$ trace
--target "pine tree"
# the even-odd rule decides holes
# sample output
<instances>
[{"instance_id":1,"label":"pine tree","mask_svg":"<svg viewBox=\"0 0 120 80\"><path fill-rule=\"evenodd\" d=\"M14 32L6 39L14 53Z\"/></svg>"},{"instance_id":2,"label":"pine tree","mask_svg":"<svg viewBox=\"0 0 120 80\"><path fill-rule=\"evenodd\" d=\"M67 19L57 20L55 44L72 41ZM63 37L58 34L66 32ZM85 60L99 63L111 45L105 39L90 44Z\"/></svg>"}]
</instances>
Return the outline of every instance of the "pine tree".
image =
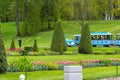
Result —
<instances>
[{"instance_id":1,"label":"pine tree","mask_svg":"<svg viewBox=\"0 0 120 80\"><path fill-rule=\"evenodd\" d=\"M88 23L85 23L83 26L81 36L81 38L78 50L79 53L89 54L92 53L92 46L91 42L90 29Z\"/></svg>"},{"instance_id":2,"label":"pine tree","mask_svg":"<svg viewBox=\"0 0 120 80\"><path fill-rule=\"evenodd\" d=\"M65 39L63 30L62 25L60 21L58 21L55 25L53 36L52 40L51 49L52 51L59 52L62 54L63 54L63 52L67 50Z\"/></svg>"},{"instance_id":3,"label":"pine tree","mask_svg":"<svg viewBox=\"0 0 120 80\"><path fill-rule=\"evenodd\" d=\"M0 74L5 73L7 69L7 64L6 55L4 47L4 44L2 38L1 27L1 23L0 26Z\"/></svg>"},{"instance_id":4,"label":"pine tree","mask_svg":"<svg viewBox=\"0 0 120 80\"><path fill-rule=\"evenodd\" d=\"M34 52L39 52L37 42L37 40L34 40L34 44L33 49Z\"/></svg>"},{"instance_id":5,"label":"pine tree","mask_svg":"<svg viewBox=\"0 0 120 80\"><path fill-rule=\"evenodd\" d=\"M15 49L15 44L14 39L12 39L10 49Z\"/></svg>"}]
</instances>

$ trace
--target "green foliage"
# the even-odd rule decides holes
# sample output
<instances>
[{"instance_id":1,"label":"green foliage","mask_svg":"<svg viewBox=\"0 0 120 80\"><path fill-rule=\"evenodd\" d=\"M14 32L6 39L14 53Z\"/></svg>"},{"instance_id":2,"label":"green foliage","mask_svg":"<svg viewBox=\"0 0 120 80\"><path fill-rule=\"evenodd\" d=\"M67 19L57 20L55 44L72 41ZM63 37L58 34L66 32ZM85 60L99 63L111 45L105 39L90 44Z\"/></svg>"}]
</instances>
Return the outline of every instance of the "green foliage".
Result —
<instances>
[{"instance_id":1,"label":"green foliage","mask_svg":"<svg viewBox=\"0 0 120 80\"><path fill-rule=\"evenodd\" d=\"M41 56L46 55L46 51L42 49L41 51L40 49L40 55L43 55Z\"/></svg>"},{"instance_id":2,"label":"green foliage","mask_svg":"<svg viewBox=\"0 0 120 80\"><path fill-rule=\"evenodd\" d=\"M47 52L48 55L60 55L60 52L48 51L50 52Z\"/></svg>"},{"instance_id":3,"label":"green foliage","mask_svg":"<svg viewBox=\"0 0 120 80\"><path fill-rule=\"evenodd\" d=\"M33 47L24 47L24 50L31 51L33 51Z\"/></svg>"},{"instance_id":4,"label":"green foliage","mask_svg":"<svg viewBox=\"0 0 120 80\"><path fill-rule=\"evenodd\" d=\"M52 51L59 52L62 54L63 54L63 52L67 50L66 45L64 34L62 27L62 25L60 21L58 21L55 26L52 40L51 49Z\"/></svg>"},{"instance_id":5,"label":"green foliage","mask_svg":"<svg viewBox=\"0 0 120 80\"><path fill-rule=\"evenodd\" d=\"M21 27L20 25L20 32L21 36L26 36L27 34L27 27L25 21Z\"/></svg>"},{"instance_id":6,"label":"green foliage","mask_svg":"<svg viewBox=\"0 0 120 80\"><path fill-rule=\"evenodd\" d=\"M3 73L5 73L7 69L7 64L6 55L4 47L4 43L3 43L1 30L1 22L0 24L0 74Z\"/></svg>"},{"instance_id":7,"label":"green foliage","mask_svg":"<svg viewBox=\"0 0 120 80\"><path fill-rule=\"evenodd\" d=\"M67 55L73 55L73 52L71 51L65 51L64 54Z\"/></svg>"},{"instance_id":8,"label":"green foliage","mask_svg":"<svg viewBox=\"0 0 120 80\"><path fill-rule=\"evenodd\" d=\"M82 28L81 38L78 50L79 53L89 54L92 53L92 48L91 39L89 25L87 23L85 24L84 25Z\"/></svg>"},{"instance_id":9,"label":"green foliage","mask_svg":"<svg viewBox=\"0 0 120 80\"><path fill-rule=\"evenodd\" d=\"M33 71L33 66L29 60L25 57L23 58L21 58L16 61L11 62L8 67L7 71L10 72L19 72L17 71L21 72L28 71Z\"/></svg>"},{"instance_id":10,"label":"green foliage","mask_svg":"<svg viewBox=\"0 0 120 80\"><path fill-rule=\"evenodd\" d=\"M14 39L12 39L10 49L15 49L15 44Z\"/></svg>"},{"instance_id":11,"label":"green foliage","mask_svg":"<svg viewBox=\"0 0 120 80\"><path fill-rule=\"evenodd\" d=\"M33 49L34 52L39 52L37 42L37 40L34 40L34 44Z\"/></svg>"},{"instance_id":12,"label":"green foliage","mask_svg":"<svg viewBox=\"0 0 120 80\"><path fill-rule=\"evenodd\" d=\"M21 56L27 56L28 55L28 51L26 50L22 50L21 52Z\"/></svg>"}]
</instances>

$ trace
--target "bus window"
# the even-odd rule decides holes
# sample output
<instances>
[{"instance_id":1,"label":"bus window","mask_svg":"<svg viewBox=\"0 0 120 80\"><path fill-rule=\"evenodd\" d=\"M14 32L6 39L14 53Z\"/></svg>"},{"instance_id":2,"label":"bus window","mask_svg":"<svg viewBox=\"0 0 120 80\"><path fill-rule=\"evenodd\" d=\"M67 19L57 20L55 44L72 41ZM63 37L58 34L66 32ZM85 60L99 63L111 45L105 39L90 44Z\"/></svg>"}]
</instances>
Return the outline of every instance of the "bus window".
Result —
<instances>
[{"instance_id":1,"label":"bus window","mask_svg":"<svg viewBox=\"0 0 120 80\"><path fill-rule=\"evenodd\" d=\"M78 36L74 36L74 40L77 40L75 41L79 40L79 37Z\"/></svg>"},{"instance_id":2,"label":"bus window","mask_svg":"<svg viewBox=\"0 0 120 80\"><path fill-rule=\"evenodd\" d=\"M117 35L116 38L118 40L120 40L120 35Z\"/></svg>"}]
</instances>

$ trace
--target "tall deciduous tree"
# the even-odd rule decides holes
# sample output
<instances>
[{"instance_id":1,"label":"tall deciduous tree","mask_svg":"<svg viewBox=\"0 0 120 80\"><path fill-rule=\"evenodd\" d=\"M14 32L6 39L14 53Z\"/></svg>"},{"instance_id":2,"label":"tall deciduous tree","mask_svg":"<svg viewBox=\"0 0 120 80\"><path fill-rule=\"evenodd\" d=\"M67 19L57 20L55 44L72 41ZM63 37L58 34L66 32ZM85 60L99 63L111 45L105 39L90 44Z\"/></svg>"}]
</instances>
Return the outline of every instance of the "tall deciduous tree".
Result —
<instances>
[{"instance_id":1,"label":"tall deciduous tree","mask_svg":"<svg viewBox=\"0 0 120 80\"><path fill-rule=\"evenodd\" d=\"M17 36L21 36L20 32L19 21L19 4L18 6L19 0L15 0L16 2L16 26Z\"/></svg>"},{"instance_id":2,"label":"tall deciduous tree","mask_svg":"<svg viewBox=\"0 0 120 80\"><path fill-rule=\"evenodd\" d=\"M7 69L7 62L6 55L4 47L4 44L2 39L1 26L1 22L0 24L0 74L3 73L5 73Z\"/></svg>"},{"instance_id":3,"label":"tall deciduous tree","mask_svg":"<svg viewBox=\"0 0 120 80\"><path fill-rule=\"evenodd\" d=\"M63 54L63 52L67 50L66 45L64 34L62 27L62 23L59 21L58 21L55 26L52 40L51 49L52 51L59 52L62 54Z\"/></svg>"}]
</instances>

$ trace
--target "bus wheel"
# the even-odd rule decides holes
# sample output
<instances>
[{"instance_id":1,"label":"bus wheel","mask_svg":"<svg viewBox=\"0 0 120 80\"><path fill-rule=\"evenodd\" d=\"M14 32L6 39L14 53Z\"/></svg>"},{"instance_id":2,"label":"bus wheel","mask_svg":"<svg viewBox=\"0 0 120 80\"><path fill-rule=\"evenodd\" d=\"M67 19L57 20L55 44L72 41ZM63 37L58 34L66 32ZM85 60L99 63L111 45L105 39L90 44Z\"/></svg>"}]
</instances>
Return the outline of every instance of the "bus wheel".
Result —
<instances>
[{"instance_id":1,"label":"bus wheel","mask_svg":"<svg viewBox=\"0 0 120 80\"><path fill-rule=\"evenodd\" d=\"M109 45L102 45L105 47L109 47Z\"/></svg>"},{"instance_id":2,"label":"bus wheel","mask_svg":"<svg viewBox=\"0 0 120 80\"><path fill-rule=\"evenodd\" d=\"M96 45L93 45L93 47L96 47Z\"/></svg>"}]
</instances>

